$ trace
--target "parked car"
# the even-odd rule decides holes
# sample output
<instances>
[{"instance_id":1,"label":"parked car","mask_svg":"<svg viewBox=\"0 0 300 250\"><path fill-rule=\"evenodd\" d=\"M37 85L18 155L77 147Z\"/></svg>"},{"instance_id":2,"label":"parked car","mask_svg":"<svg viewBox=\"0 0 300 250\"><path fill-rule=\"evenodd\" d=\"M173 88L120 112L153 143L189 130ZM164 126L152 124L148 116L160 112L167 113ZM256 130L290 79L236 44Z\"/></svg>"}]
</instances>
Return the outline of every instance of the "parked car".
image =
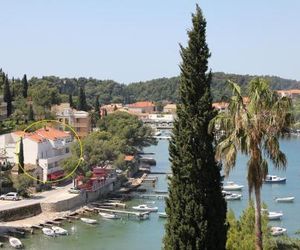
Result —
<instances>
[{"instance_id":1,"label":"parked car","mask_svg":"<svg viewBox=\"0 0 300 250\"><path fill-rule=\"evenodd\" d=\"M69 193L78 194L80 193L80 189L79 189L72 187L68 190Z\"/></svg>"},{"instance_id":2,"label":"parked car","mask_svg":"<svg viewBox=\"0 0 300 250\"><path fill-rule=\"evenodd\" d=\"M0 198L2 200L13 200L15 201L20 199L20 198L16 192L9 192L9 193L1 195Z\"/></svg>"}]
</instances>

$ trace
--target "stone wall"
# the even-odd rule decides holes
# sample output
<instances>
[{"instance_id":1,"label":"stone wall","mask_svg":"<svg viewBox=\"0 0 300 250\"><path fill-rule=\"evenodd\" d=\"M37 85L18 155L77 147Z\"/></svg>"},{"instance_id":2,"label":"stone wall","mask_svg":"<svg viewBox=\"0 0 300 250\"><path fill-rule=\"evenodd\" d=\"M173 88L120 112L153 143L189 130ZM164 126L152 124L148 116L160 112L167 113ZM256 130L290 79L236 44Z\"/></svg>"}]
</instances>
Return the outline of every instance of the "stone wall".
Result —
<instances>
[{"instance_id":1,"label":"stone wall","mask_svg":"<svg viewBox=\"0 0 300 250\"><path fill-rule=\"evenodd\" d=\"M28 206L14 208L6 210L0 211L0 222L4 222L11 221L19 220L37 215L41 213L42 212L41 207L39 203L35 203L37 204L28 205Z\"/></svg>"}]
</instances>

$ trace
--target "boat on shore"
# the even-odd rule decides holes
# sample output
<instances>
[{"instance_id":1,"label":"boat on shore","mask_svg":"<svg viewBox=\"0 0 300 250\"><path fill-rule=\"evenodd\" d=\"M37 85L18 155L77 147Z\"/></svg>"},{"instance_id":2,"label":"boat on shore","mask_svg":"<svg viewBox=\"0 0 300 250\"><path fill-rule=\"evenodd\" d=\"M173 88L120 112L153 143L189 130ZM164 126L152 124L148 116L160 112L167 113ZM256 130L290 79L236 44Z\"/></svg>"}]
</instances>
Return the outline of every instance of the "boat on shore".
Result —
<instances>
[{"instance_id":1,"label":"boat on shore","mask_svg":"<svg viewBox=\"0 0 300 250\"><path fill-rule=\"evenodd\" d=\"M9 242L12 247L18 249L22 248L23 246L22 242L17 238L13 237L9 237Z\"/></svg>"},{"instance_id":2,"label":"boat on shore","mask_svg":"<svg viewBox=\"0 0 300 250\"><path fill-rule=\"evenodd\" d=\"M223 187L224 192L225 191L238 191L243 190L241 189L245 186L236 184L232 181L228 181L226 186L225 184Z\"/></svg>"},{"instance_id":3,"label":"boat on shore","mask_svg":"<svg viewBox=\"0 0 300 250\"><path fill-rule=\"evenodd\" d=\"M271 235L274 236L279 236L284 234L288 231L287 230L286 228L278 227L271 227Z\"/></svg>"},{"instance_id":4,"label":"boat on shore","mask_svg":"<svg viewBox=\"0 0 300 250\"><path fill-rule=\"evenodd\" d=\"M240 194L233 193L225 195L225 200L229 201L232 200L241 200L242 195Z\"/></svg>"},{"instance_id":5,"label":"boat on shore","mask_svg":"<svg viewBox=\"0 0 300 250\"><path fill-rule=\"evenodd\" d=\"M112 213L114 214L107 213L99 212L99 216L100 214L103 218L108 219L120 219L120 216L116 215L118 214Z\"/></svg>"},{"instance_id":6,"label":"boat on shore","mask_svg":"<svg viewBox=\"0 0 300 250\"><path fill-rule=\"evenodd\" d=\"M158 207L148 207L147 205L143 204L140 205L131 207L135 210L140 211L156 212L158 211Z\"/></svg>"},{"instance_id":7,"label":"boat on shore","mask_svg":"<svg viewBox=\"0 0 300 250\"><path fill-rule=\"evenodd\" d=\"M52 228L51 228L54 232L56 235L68 235L68 231L60 227L56 226L52 226Z\"/></svg>"},{"instance_id":8,"label":"boat on shore","mask_svg":"<svg viewBox=\"0 0 300 250\"><path fill-rule=\"evenodd\" d=\"M275 201L281 203L290 203L294 202L295 197L291 196L289 197L281 197L275 198Z\"/></svg>"},{"instance_id":9,"label":"boat on shore","mask_svg":"<svg viewBox=\"0 0 300 250\"><path fill-rule=\"evenodd\" d=\"M88 224L97 224L98 223L97 220L93 219L85 218L81 217L83 218L80 218L80 220Z\"/></svg>"},{"instance_id":10,"label":"boat on shore","mask_svg":"<svg viewBox=\"0 0 300 250\"><path fill-rule=\"evenodd\" d=\"M44 227L43 229L42 227L42 232L46 235L51 237L55 237L56 236L54 230L53 230L49 228Z\"/></svg>"},{"instance_id":11,"label":"boat on shore","mask_svg":"<svg viewBox=\"0 0 300 250\"><path fill-rule=\"evenodd\" d=\"M279 177L275 175L267 175L264 181L265 183L270 184L275 183L273 184L279 183L283 184L286 183L286 178L284 177Z\"/></svg>"},{"instance_id":12,"label":"boat on shore","mask_svg":"<svg viewBox=\"0 0 300 250\"><path fill-rule=\"evenodd\" d=\"M161 218L167 218L168 217L166 213L167 212L160 212L158 214L160 219Z\"/></svg>"}]
</instances>

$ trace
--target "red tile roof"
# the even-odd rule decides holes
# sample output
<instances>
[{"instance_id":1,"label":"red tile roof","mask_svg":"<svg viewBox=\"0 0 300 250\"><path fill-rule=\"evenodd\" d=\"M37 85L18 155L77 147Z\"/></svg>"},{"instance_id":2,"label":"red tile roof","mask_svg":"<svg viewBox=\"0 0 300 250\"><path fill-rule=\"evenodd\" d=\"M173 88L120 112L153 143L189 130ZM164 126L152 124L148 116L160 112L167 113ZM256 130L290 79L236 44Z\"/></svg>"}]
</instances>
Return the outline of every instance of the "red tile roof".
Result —
<instances>
[{"instance_id":1,"label":"red tile roof","mask_svg":"<svg viewBox=\"0 0 300 250\"><path fill-rule=\"evenodd\" d=\"M63 131L58 130L50 127L45 127L47 128L42 128L37 130L34 132L30 133L26 133L23 131L18 131L12 132L15 134L21 137L27 138L34 141L38 142L42 142L45 139L53 140L65 138L70 136L69 134Z\"/></svg>"},{"instance_id":2,"label":"red tile roof","mask_svg":"<svg viewBox=\"0 0 300 250\"><path fill-rule=\"evenodd\" d=\"M128 104L128 107L134 108L138 108L151 107L155 107L154 103L149 101L140 101L142 102L131 103L133 104Z\"/></svg>"},{"instance_id":3,"label":"red tile roof","mask_svg":"<svg viewBox=\"0 0 300 250\"><path fill-rule=\"evenodd\" d=\"M126 161L133 161L134 160L134 156L130 155L126 155L124 159Z\"/></svg>"}]
</instances>

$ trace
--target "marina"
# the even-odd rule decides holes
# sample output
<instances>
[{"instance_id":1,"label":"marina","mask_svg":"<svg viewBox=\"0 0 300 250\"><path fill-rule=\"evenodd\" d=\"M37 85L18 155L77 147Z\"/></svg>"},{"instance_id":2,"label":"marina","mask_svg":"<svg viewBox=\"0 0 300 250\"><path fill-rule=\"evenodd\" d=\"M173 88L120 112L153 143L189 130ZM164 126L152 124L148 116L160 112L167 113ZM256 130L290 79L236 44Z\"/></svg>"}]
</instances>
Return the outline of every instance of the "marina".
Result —
<instances>
[{"instance_id":1,"label":"marina","mask_svg":"<svg viewBox=\"0 0 300 250\"><path fill-rule=\"evenodd\" d=\"M166 174L150 174L147 178L156 178L155 188L150 181L142 182L140 187L146 190L144 194L138 193L132 193L128 195L133 199L126 201L119 198L113 199L109 198L104 200L91 203L82 213L73 212L67 215L58 217L52 220L45 221L50 227L59 226L68 231L69 235L65 237L50 237L43 235L41 229L47 225L34 225L34 234L26 233L26 236L20 237L21 242L28 249L44 249L65 250L67 246L70 249L83 249L87 246L91 249L123 249L140 250L140 244L143 244L145 250L160 249L162 240L164 234L165 212L164 214L167 185ZM294 139L282 141L283 147L286 151L289 162L288 168L286 172L272 170L273 174L279 176L286 176L288 182L284 185L278 184L264 185L262 191L262 199L268 207L268 211L281 211L276 214L270 212L270 225L274 227L284 228L289 236L298 237L295 233L299 228L299 224L300 218L299 213L298 194L297 190L299 185L300 171L297 167L298 158L294 154L300 146L300 140ZM237 161L237 166L230 176L224 180L225 185L228 181L232 181L240 186L244 186L243 190L236 192L243 196L241 200L233 201L228 201L228 209L232 209L238 217L247 205L248 201L247 182L245 170L242 166L246 165L247 160L244 156L239 155ZM156 172L161 172L170 173L167 150L168 150L168 141L160 140L158 145L145 149L147 151L156 153L152 156L157 160L157 166L154 167ZM133 211L131 207L146 204L150 207L158 207L158 213L151 213L147 220L140 220L139 218L143 213L150 214L146 212ZM275 198L281 197L283 198L291 196L291 194L295 197L294 202L286 203L276 202ZM98 212L111 214L115 213L120 216L120 219L114 220L105 219ZM80 220L81 217L97 220L98 224L92 225L86 224ZM275 234L282 232L277 230ZM280 216L282 212L285 216ZM4 241L4 245L9 244ZM143 230L143 234L139 233Z\"/></svg>"}]
</instances>

